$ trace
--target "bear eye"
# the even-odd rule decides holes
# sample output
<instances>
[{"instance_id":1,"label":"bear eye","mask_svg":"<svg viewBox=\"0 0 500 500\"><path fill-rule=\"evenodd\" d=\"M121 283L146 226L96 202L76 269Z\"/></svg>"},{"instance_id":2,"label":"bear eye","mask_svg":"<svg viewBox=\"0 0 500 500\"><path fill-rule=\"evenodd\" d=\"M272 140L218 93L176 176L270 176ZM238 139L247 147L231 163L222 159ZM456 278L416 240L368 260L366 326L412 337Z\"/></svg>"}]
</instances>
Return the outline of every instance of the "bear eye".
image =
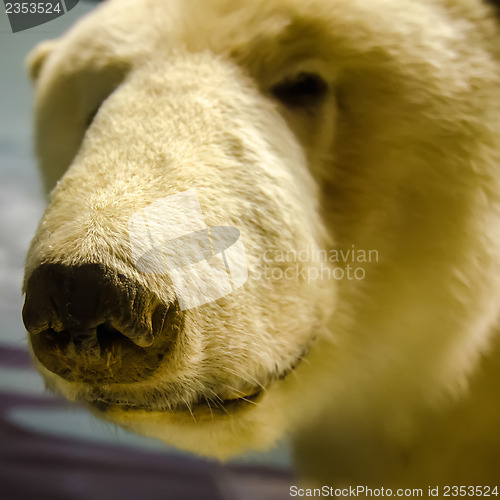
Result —
<instances>
[{"instance_id":1,"label":"bear eye","mask_svg":"<svg viewBox=\"0 0 500 500\"><path fill-rule=\"evenodd\" d=\"M92 123L100 108L100 105L93 109L91 113L89 113L85 121L85 128L87 129Z\"/></svg>"},{"instance_id":2,"label":"bear eye","mask_svg":"<svg viewBox=\"0 0 500 500\"><path fill-rule=\"evenodd\" d=\"M328 91L328 85L319 75L305 72L301 72L293 77L285 79L272 87L271 94L288 107L309 107L314 106L320 103L326 95Z\"/></svg>"}]
</instances>

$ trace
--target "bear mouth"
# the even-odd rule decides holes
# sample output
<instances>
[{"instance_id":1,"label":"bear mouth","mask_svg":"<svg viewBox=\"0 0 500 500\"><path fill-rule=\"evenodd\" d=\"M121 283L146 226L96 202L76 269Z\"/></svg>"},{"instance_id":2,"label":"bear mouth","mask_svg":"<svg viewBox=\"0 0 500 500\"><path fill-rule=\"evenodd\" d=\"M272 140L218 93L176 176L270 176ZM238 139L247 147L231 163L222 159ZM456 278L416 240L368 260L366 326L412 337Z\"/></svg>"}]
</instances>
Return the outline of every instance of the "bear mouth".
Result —
<instances>
[{"instance_id":1,"label":"bear mouth","mask_svg":"<svg viewBox=\"0 0 500 500\"><path fill-rule=\"evenodd\" d=\"M116 411L135 412L133 411L160 412L183 415L193 418L199 415L222 416L258 406L270 386L287 378L299 365L310 349L311 342L288 368L281 372L270 375L267 384L259 384L259 386L228 397L201 394L195 402L179 402L168 407L137 401L115 399L101 396L87 402L91 408L101 413Z\"/></svg>"},{"instance_id":2,"label":"bear mouth","mask_svg":"<svg viewBox=\"0 0 500 500\"><path fill-rule=\"evenodd\" d=\"M90 402L90 406L94 409L105 413L114 410L129 411L166 412L176 414L185 414L189 416L208 413L214 415L225 415L249 406L257 405L263 396L265 389L260 388L254 392L237 397L224 399L211 397L201 397L199 401L192 403L181 402L169 408L156 407L152 405L135 402L115 400L104 398L99 398Z\"/></svg>"}]
</instances>

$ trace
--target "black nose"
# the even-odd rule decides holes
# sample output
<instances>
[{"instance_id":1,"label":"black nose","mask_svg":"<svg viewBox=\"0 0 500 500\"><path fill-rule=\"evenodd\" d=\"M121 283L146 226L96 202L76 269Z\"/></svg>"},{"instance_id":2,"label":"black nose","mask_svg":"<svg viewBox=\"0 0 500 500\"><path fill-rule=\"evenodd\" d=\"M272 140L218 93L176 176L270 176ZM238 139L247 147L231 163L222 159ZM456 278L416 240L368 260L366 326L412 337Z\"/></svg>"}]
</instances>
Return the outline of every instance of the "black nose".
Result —
<instances>
[{"instance_id":1,"label":"black nose","mask_svg":"<svg viewBox=\"0 0 500 500\"><path fill-rule=\"evenodd\" d=\"M25 304L23 310L23 320L28 331L34 334L41 333L49 328L56 332L65 331L76 345L89 347L96 340L98 327L122 326L124 334L137 345L143 347L151 345L153 341L152 325L147 318L138 318L133 325L130 310L133 301L139 293L131 283L125 282L103 265L97 264L87 264L75 267L58 264L46 264L36 269L28 281Z\"/></svg>"},{"instance_id":2,"label":"black nose","mask_svg":"<svg viewBox=\"0 0 500 500\"><path fill-rule=\"evenodd\" d=\"M154 345L160 332L165 329L168 308L140 285L100 264L87 264L76 266L68 266L60 264L43 264L33 272L27 282L25 302L23 309L23 321L29 333L35 355L48 369L67 378L74 378L74 370L83 373L84 369L95 374L100 370L117 373L128 373L122 366L122 358L134 362L141 362L146 371L152 368L152 360L160 358L149 353L159 350ZM110 358L118 363L114 370L109 370ZM136 372L134 379L139 378Z\"/></svg>"}]
</instances>

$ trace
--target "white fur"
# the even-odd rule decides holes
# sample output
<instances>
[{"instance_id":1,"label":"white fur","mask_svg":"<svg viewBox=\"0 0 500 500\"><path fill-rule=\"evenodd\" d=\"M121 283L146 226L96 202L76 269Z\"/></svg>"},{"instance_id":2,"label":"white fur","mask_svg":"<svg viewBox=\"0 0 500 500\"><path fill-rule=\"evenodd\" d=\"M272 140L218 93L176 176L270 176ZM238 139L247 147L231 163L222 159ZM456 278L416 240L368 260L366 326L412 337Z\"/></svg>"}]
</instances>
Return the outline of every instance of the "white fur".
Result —
<instances>
[{"instance_id":1,"label":"white fur","mask_svg":"<svg viewBox=\"0 0 500 500\"><path fill-rule=\"evenodd\" d=\"M167 276L153 278L134 270L127 239L127 222L136 210L168 195L196 187L207 224L240 228L252 271L246 284L228 297L187 312L184 329L172 355L153 378L133 385L110 385L99 388L118 399L168 406L174 401L190 402L209 388L222 396L262 383L267 390L256 406L224 416L179 414L167 411L110 412L113 422L195 452L225 458L250 448L266 449L286 431L296 436L297 458L305 475L331 482L420 485L440 481L496 481L500 447L498 387L499 358L493 343L500 302L500 27L491 10L479 0L272 0L109 0L48 49L46 44L31 59L37 82L37 148L47 189L51 191L49 204L27 257L26 278L40 262L103 262L150 288L165 302L175 299ZM376 251L379 258L363 264L365 279L264 279L266 260L288 251L348 250ZM330 86L329 96L310 113L281 105L269 94L272 85L303 70L319 74ZM71 399L89 399L93 389L65 381L39 367L49 385ZM271 375L288 369L312 341L310 354L286 379L276 382ZM341 265L309 259L298 264L309 273ZM85 132L85 119L101 104L96 118ZM271 262L283 271L290 263Z\"/></svg>"}]
</instances>

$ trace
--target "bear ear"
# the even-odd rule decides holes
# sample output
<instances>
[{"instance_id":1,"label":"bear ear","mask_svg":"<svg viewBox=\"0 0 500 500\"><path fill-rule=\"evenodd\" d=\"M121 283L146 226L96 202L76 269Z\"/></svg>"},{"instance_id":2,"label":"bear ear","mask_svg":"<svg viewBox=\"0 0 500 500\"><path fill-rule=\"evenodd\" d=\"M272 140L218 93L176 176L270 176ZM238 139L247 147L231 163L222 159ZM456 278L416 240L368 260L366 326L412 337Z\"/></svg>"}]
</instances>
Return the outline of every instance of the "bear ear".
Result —
<instances>
[{"instance_id":1,"label":"bear ear","mask_svg":"<svg viewBox=\"0 0 500 500\"><path fill-rule=\"evenodd\" d=\"M37 80L44 63L49 55L51 54L57 44L57 40L49 40L40 43L29 53L26 59L25 64L28 70L30 78L33 82Z\"/></svg>"}]
</instances>

